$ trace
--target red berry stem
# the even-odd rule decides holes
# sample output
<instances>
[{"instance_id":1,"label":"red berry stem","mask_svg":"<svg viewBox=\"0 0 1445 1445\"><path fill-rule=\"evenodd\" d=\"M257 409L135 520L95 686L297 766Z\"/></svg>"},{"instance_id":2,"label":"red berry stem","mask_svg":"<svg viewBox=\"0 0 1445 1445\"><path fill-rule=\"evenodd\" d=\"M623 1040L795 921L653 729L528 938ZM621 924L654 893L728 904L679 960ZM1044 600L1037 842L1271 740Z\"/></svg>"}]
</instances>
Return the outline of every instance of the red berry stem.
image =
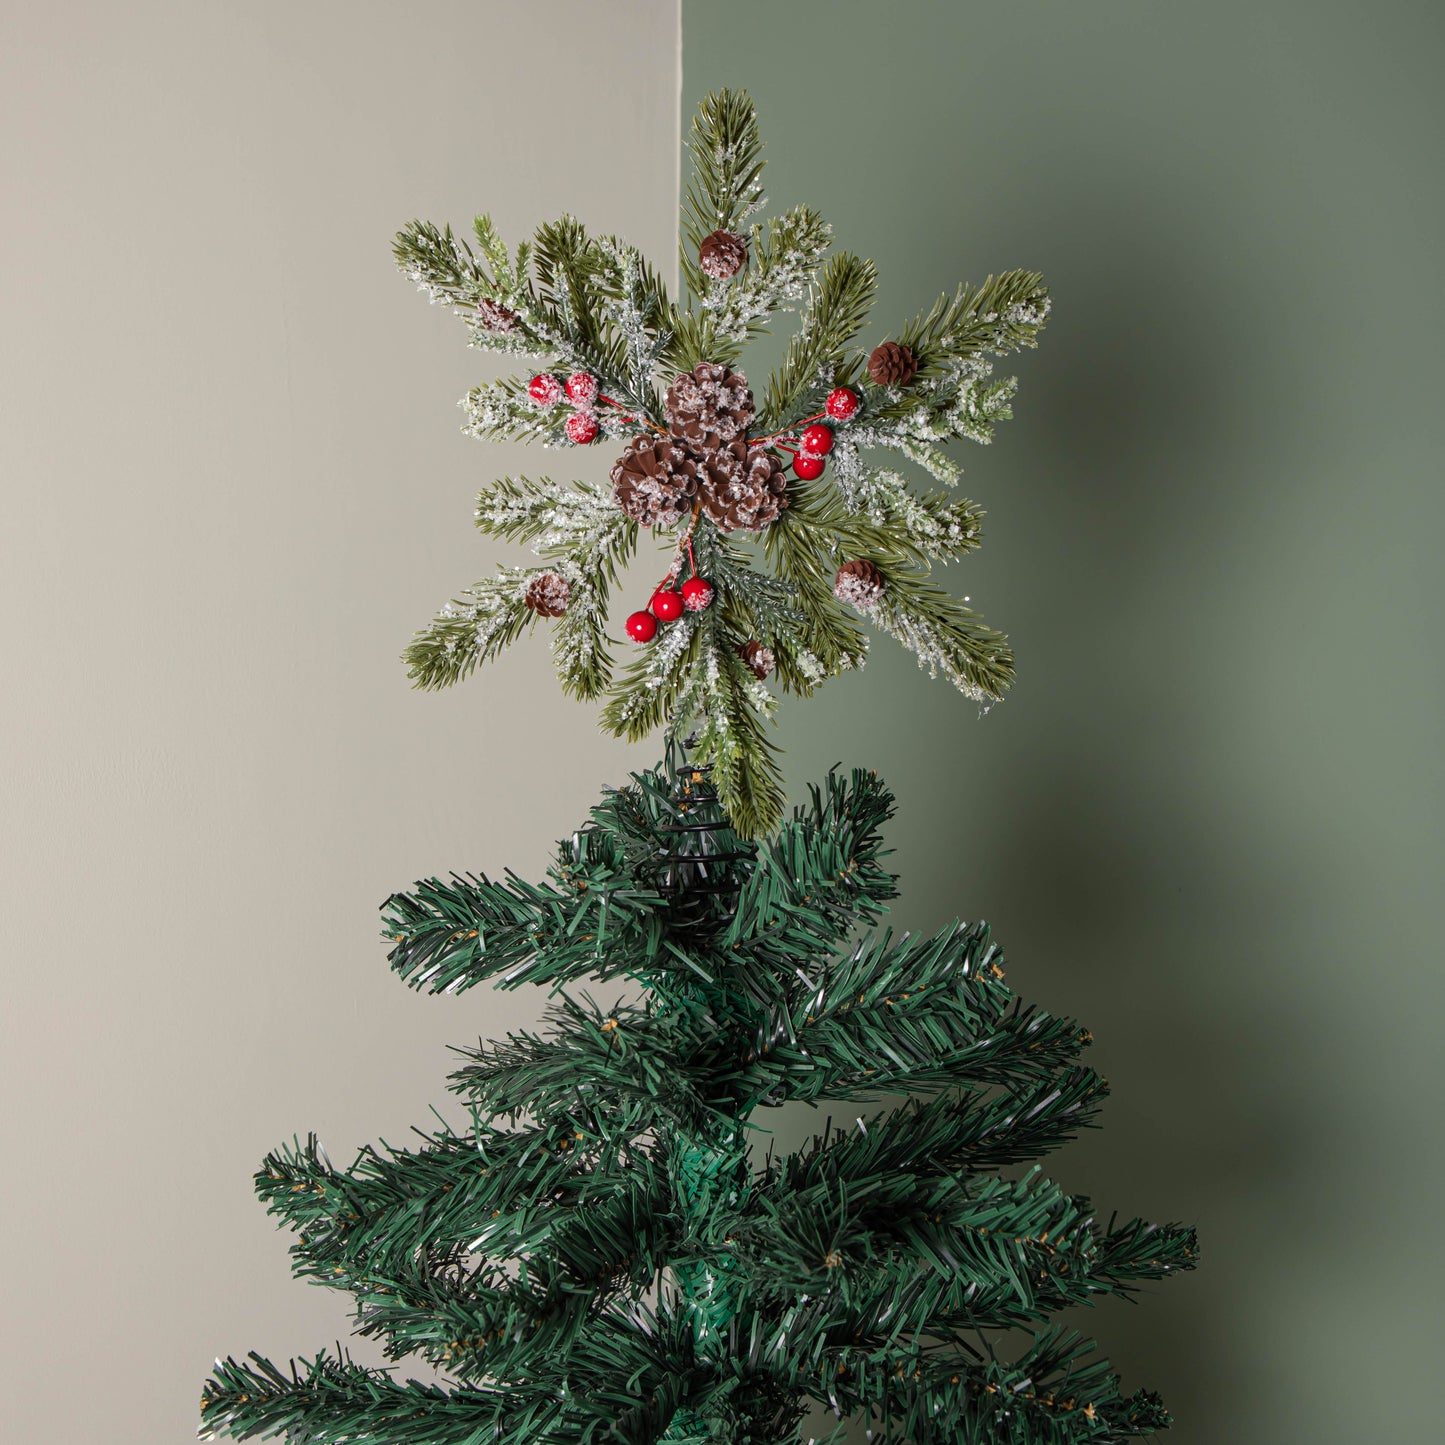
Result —
<instances>
[{"instance_id":1,"label":"red berry stem","mask_svg":"<svg viewBox=\"0 0 1445 1445\"><path fill-rule=\"evenodd\" d=\"M774 433L747 439L749 446L760 446L772 444L779 438L790 437L796 438L793 434L800 428L810 423L824 419L829 415L825 410L804 418L790 426Z\"/></svg>"},{"instance_id":2,"label":"red berry stem","mask_svg":"<svg viewBox=\"0 0 1445 1445\"><path fill-rule=\"evenodd\" d=\"M599 393L597 401L616 408L624 413L621 419L625 421L638 421L656 434L662 436L668 436L667 431L649 419L634 413L627 412L623 404L605 395Z\"/></svg>"},{"instance_id":3,"label":"red berry stem","mask_svg":"<svg viewBox=\"0 0 1445 1445\"><path fill-rule=\"evenodd\" d=\"M701 507L695 507L686 531L679 539L676 545L672 562L659 587L665 587L674 582L680 575L683 555L685 550L693 575L697 575L697 568L693 551L692 540Z\"/></svg>"}]
</instances>

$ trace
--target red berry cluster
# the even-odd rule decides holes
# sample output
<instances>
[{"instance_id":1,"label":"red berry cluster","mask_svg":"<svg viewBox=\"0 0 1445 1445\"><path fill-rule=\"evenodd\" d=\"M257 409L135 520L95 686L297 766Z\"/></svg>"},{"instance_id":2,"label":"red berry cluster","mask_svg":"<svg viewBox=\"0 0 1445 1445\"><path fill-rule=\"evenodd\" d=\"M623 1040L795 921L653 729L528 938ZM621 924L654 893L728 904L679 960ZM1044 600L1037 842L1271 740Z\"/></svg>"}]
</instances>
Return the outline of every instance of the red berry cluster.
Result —
<instances>
[{"instance_id":1,"label":"red berry cluster","mask_svg":"<svg viewBox=\"0 0 1445 1445\"><path fill-rule=\"evenodd\" d=\"M834 448L835 427L825 424L823 418L835 423L850 421L857 414L860 404L858 394L845 386L832 390L826 399L824 412L811 419L798 436L799 447L796 451L791 447L784 445L785 450L793 451L793 471L802 481L815 480L824 473L828 453Z\"/></svg>"},{"instance_id":2,"label":"red berry cluster","mask_svg":"<svg viewBox=\"0 0 1445 1445\"><path fill-rule=\"evenodd\" d=\"M584 371L574 371L562 382L553 374L543 373L532 377L528 385L528 394L540 409L550 409L565 398L575 410L567 420L564 429L569 440L576 444L585 445L595 440L601 431L593 408L596 402L608 400L599 396L598 382L594 376Z\"/></svg>"},{"instance_id":3,"label":"red berry cluster","mask_svg":"<svg viewBox=\"0 0 1445 1445\"><path fill-rule=\"evenodd\" d=\"M714 590L711 584L699 576L690 577L677 591L673 587L673 580L670 575L654 592L648 609L635 612L627 618L625 626L630 638L641 644L649 643L656 636L659 622L671 622L677 620L684 611L701 611L709 605L713 597Z\"/></svg>"}]
</instances>

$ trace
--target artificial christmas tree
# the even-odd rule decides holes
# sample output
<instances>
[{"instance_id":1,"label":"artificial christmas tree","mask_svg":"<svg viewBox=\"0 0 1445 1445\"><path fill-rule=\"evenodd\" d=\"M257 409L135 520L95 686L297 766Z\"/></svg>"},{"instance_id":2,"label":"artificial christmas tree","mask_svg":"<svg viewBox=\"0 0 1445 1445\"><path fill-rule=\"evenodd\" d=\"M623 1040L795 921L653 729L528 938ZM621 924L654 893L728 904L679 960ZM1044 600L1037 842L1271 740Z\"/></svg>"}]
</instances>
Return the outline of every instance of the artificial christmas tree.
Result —
<instances>
[{"instance_id":1,"label":"artificial christmas tree","mask_svg":"<svg viewBox=\"0 0 1445 1445\"><path fill-rule=\"evenodd\" d=\"M414 987L454 995L481 983L549 988L547 1029L480 1045L452 1079L469 1115L411 1150L369 1149L338 1170L313 1140L274 1152L256 1177L261 1198L293 1230L296 1273L355 1295L359 1332L433 1367L442 1380L425 1384L325 1354L280 1370L260 1357L219 1362L201 1401L204 1435L394 1445L792 1441L813 1405L895 1441L1045 1445L1135 1438L1168 1422L1157 1396L1122 1393L1110 1366L1052 1316L1194 1265L1192 1229L1110 1222L1026 1165L1093 1121L1105 1083L1079 1061L1088 1033L1013 997L985 926L955 924L928 938L873 932L896 888L881 859L891 796L870 772L833 773L786 822L766 721L769 677L800 693L863 658L862 616L892 632L971 697L996 697L1012 670L1007 646L925 574L977 544L977 510L865 464L864 450L889 447L948 481L957 470L937 444L960 434L986 441L1013 388L990 378L988 354L1031 343L1048 310L1040 278L1019 272L958 292L867 353L852 348L874 287L871 264L826 252L827 230L806 207L740 231L760 203L760 144L750 103L730 92L708 98L693 129L695 179L685 201L683 271L695 304L676 307L636 251L564 218L511 258L486 220L476 227L486 265L449 232L418 224L398 240L402 264L436 297L465 311L478 346L549 358L545 372L481 387L469 401L478 432L623 449L608 487L506 479L481 495L482 530L535 542L544 567L505 570L456 602L408 652L422 686L454 682L541 618L555 619L554 653L564 688L581 698L608 697L603 721L628 737L667 727L668 761L604 797L538 885L473 876L423 882L384 907L393 968ZM664 530L667 563L648 606L625 619L641 658L615 678L605 631L607 597L645 528ZM806 298L801 327L759 404L734 362L772 312ZM852 1121L783 1156L758 1149L771 1111L789 1102L846 1105ZM584 988L627 979L631 995L604 1008Z\"/></svg>"}]
</instances>

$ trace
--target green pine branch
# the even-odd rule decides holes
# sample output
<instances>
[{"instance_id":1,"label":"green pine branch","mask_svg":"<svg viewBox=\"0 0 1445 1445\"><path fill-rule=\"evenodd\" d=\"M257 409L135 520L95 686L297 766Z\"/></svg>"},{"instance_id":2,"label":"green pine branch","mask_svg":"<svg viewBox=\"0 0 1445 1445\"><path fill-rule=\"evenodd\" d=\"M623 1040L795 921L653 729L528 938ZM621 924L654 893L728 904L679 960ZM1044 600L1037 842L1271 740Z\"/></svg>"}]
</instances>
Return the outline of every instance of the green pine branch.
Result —
<instances>
[{"instance_id":1,"label":"green pine branch","mask_svg":"<svg viewBox=\"0 0 1445 1445\"><path fill-rule=\"evenodd\" d=\"M942 673L963 695L983 704L1000 700L1014 678L1014 657L1004 635L984 625L976 613L920 573L894 568L888 572L885 592L870 612L870 619L915 654L919 663L932 677Z\"/></svg>"},{"instance_id":2,"label":"green pine branch","mask_svg":"<svg viewBox=\"0 0 1445 1445\"><path fill-rule=\"evenodd\" d=\"M647 1202L659 1200L663 1181L637 1137L656 1125L656 1115L635 1108L615 1111L629 1126L620 1136L615 1117L603 1117L583 1103L571 1117L551 1120L546 1126L509 1134L483 1130L475 1140L443 1133L419 1151L365 1149L346 1171L332 1167L313 1138L269 1155L256 1179L258 1195L299 1237L292 1251L297 1273L351 1289L360 1278L393 1287L419 1259L472 1253L498 1260L542 1251L575 1282L587 1280L597 1284L610 1277L612 1262L636 1263L636 1249L616 1250L618 1217L636 1226ZM607 1248L597 1243L608 1232Z\"/></svg>"},{"instance_id":3,"label":"green pine branch","mask_svg":"<svg viewBox=\"0 0 1445 1445\"><path fill-rule=\"evenodd\" d=\"M982 1094L973 1088L905 1101L901 1106L870 1115L854 1128L817 1136L780 1166L779 1187L788 1192L828 1179L851 1183L902 1173L920 1176L990 1173L1047 1154L1075 1137L1080 1129L1093 1126L1107 1094L1107 1084L1094 1070L1069 1063L1056 1072L1014 1088ZM1074 1048L1081 1052L1088 1038L1075 1034Z\"/></svg>"},{"instance_id":4,"label":"green pine branch","mask_svg":"<svg viewBox=\"0 0 1445 1445\"><path fill-rule=\"evenodd\" d=\"M877 274L873 262L845 253L838 253L828 259L813 289L799 329L790 342L782 366L771 375L759 415L759 426L765 433L793 425L805 413L798 403L828 385L843 355L866 322L877 291Z\"/></svg>"},{"instance_id":5,"label":"green pine branch","mask_svg":"<svg viewBox=\"0 0 1445 1445\"><path fill-rule=\"evenodd\" d=\"M775 1104L788 1099L874 1099L890 1090L924 1092L971 1082L1016 1086L1047 1076L1075 1055L1081 1034L1076 1024L1018 1004L1002 983L997 954L985 926L954 924L930 937L884 938L863 942L846 959L829 961L801 979L790 1007L765 1017L747 1054L742 1078L758 1098Z\"/></svg>"},{"instance_id":6,"label":"green pine branch","mask_svg":"<svg viewBox=\"0 0 1445 1445\"><path fill-rule=\"evenodd\" d=\"M641 652L624 668L601 712L602 728L635 743L664 728L679 711L679 701L694 678L704 649L704 634L700 614L684 613L653 646Z\"/></svg>"},{"instance_id":7,"label":"green pine branch","mask_svg":"<svg viewBox=\"0 0 1445 1445\"><path fill-rule=\"evenodd\" d=\"M525 604L527 585L542 569L502 568L492 577L479 580L438 612L430 625L417 633L403 653L409 676L418 688L435 690L452 685L470 675L480 665L495 658L534 625L537 617Z\"/></svg>"},{"instance_id":8,"label":"green pine branch","mask_svg":"<svg viewBox=\"0 0 1445 1445\"><path fill-rule=\"evenodd\" d=\"M1055 1330L1041 1334L1023 1355L1011 1362L960 1352L870 1350L846 1345L827 1351L812 1372L812 1397L840 1412L878 1417L875 1433L886 1440L909 1440L932 1445L958 1440L984 1440L1002 1445L1095 1445L1143 1436L1168 1426L1170 1418L1156 1397L1143 1392L1124 1398L1108 1362L1092 1353L1092 1345L1074 1332Z\"/></svg>"},{"instance_id":9,"label":"green pine branch","mask_svg":"<svg viewBox=\"0 0 1445 1445\"><path fill-rule=\"evenodd\" d=\"M615 1106L646 1105L680 1129L700 1129L713 1114L731 1106L725 1091L687 1064L703 1043L679 1016L656 1016L641 1008L617 1004L609 1012L565 998L547 1014L550 1030L546 1035L524 1031L459 1051L469 1062L451 1075L452 1087L485 1117L510 1119L567 1115L593 1097Z\"/></svg>"},{"instance_id":10,"label":"green pine branch","mask_svg":"<svg viewBox=\"0 0 1445 1445\"><path fill-rule=\"evenodd\" d=\"M1000 355L1036 346L1038 334L1046 323L1051 305L1047 287L1038 273L1017 270L989 277L979 286L961 285L952 296L945 295L905 325L899 338L912 352L924 379L940 373L955 364L983 355Z\"/></svg>"},{"instance_id":11,"label":"green pine branch","mask_svg":"<svg viewBox=\"0 0 1445 1445\"><path fill-rule=\"evenodd\" d=\"M393 1379L388 1373L325 1354L293 1364L288 1374L260 1356L219 1361L202 1397L202 1436L209 1439L221 1434L240 1439L283 1435L292 1440L385 1442L389 1445L475 1445L480 1439L505 1445L573 1445L606 1437L623 1445L656 1445L672 1416L702 1394L705 1383L698 1372L669 1360L667 1369L637 1350L615 1359L622 1330L597 1335L597 1344L612 1346L601 1355L602 1369L580 1370L585 1388L559 1392L551 1377L499 1387L483 1384L452 1388ZM585 1376L600 1375L595 1386Z\"/></svg>"},{"instance_id":12,"label":"green pine branch","mask_svg":"<svg viewBox=\"0 0 1445 1445\"><path fill-rule=\"evenodd\" d=\"M980 546L983 510L970 500L936 492L917 494L901 474L891 469L867 467L853 441L840 440L831 458L842 505L833 509L841 535L848 536L848 521L860 513L869 525L869 539L861 545L868 552L888 551L921 568L956 560Z\"/></svg>"},{"instance_id":13,"label":"green pine branch","mask_svg":"<svg viewBox=\"0 0 1445 1445\"><path fill-rule=\"evenodd\" d=\"M482 1427L497 1431L500 1439L521 1445L522 1438L563 1442L567 1431L585 1428L586 1420L578 1411L524 1392L483 1386L451 1391L414 1380L396 1381L386 1372L354 1365L349 1359L321 1353L313 1359L293 1362L289 1374L255 1353L244 1363L231 1358L218 1362L202 1396L201 1438L210 1439L223 1435L236 1439L285 1437L292 1440L385 1442L389 1445L469 1445Z\"/></svg>"},{"instance_id":14,"label":"green pine branch","mask_svg":"<svg viewBox=\"0 0 1445 1445\"><path fill-rule=\"evenodd\" d=\"M706 96L692 122L685 144L691 159L691 173L681 199L680 271L688 290L697 297L706 294L707 282L697 262L702 239L717 229L738 233L752 213L762 206L763 145L752 100L743 92L725 89Z\"/></svg>"},{"instance_id":15,"label":"green pine branch","mask_svg":"<svg viewBox=\"0 0 1445 1445\"><path fill-rule=\"evenodd\" d=\"M812 207L798 206L751 227L748 239L749 258L744 271L728 281L711 283L697 310L685 313L678 325L678 343L672 358L678 370L689 370L702 360L736 364L749 340L769 329L769 323L778 313L794 310L809 291L814 275L826 256L831 242L831 228Z\"/></svg>"},{"instance_id":16,"label":"green pine branch","mask_svg":"<svg viewBox=\"0 0 1445 1445\"><path fill-rule=\"evenodd\" d=\"M789 995L797 991L796 959L814 957L841 944L855 928L875 923L897 891L897 880L879 862L889 851L882 846L881 827L893 813L894 797L875 774L856 769L849 774L830 773L822 787L811 788L809 801L760 845L756 861L739 890L734 916L720 941L724 948L746 952L762 966L771 964Z\"/></svg>"},{"instance_id":17,"label":"green pine branch","mask_svg":"<svg viewBox=\"0 0 1445 1445\"><path fill-rule=\"evenodd\" d=\"M565 214L555 221L542 224L535 233L533 262L539 296L561 322L568 339L580 354L602 356L602 330L593 283L598 271L593 244L583 225L576 217Z\"/></svg>"},{"instance_id":18,"label":"green pine branch","mask_svg":"<svg viewBox=\"0 0 1445 1445\"><path fill-rule=\"evenodd\" d=\"M823 680L821 664L797 642L806 619L790 588L780 580L750 566L742 555L718 539L706 562L698 559L717 591L713 605L720 610L727 635L738 639L757 640L774 653L776 682L786 691L805 696Z\"/></svg>"},{"instance_id":19,"label":"green pine branch","mask_svg":"<svg viewBox=\"0 0 1445 1445\"><path fill-rule=\"evenodd\" d=\"M1089 1220L1088 1202L1070 1199L1035 1172L1021 1180L987 1179L965 1185L954 1179L900 1174L876 1176L867 1182L822 1180L786 1193L754 1191L752 1216L733 1229L760 1289L796 1297L834 1288L840 1310L849 1312L851 1283L858 1274L868 1288L872 1267L909 1260L914 1271L976 1282L981 1290L1002 1280L1022 1303L1033 1301L1032 1278L1057 1255L1059 1239L1066 1239Z\"/></svg>"},{"instance_id":20,"label":"green pine branch","mask_svg":"<svg viewBox=\"0 0 1445 1445\"><path fill-rule=\"evenodd\" d=\"M513 261L489 216L477 216L473 230L482 255L480 259L465 238L457 236L452 229L417 220L396 234L392 250L399 268L434 303L452 308L468 325L470 344L476 348L528 356L545 355L553 349L553 321L532 290L526 274L532 247L522 242ZM513 313L514 324L503 331L487 326L478 309L482 302L492 302Z\"/></svg>"},{"instance_id":21,"label":"green pine branch","mask_svg":"<svg viewBox=\"0 0 1445 1445\"><path fill-rule=\"evenodd\" d=\"M789 489L789 506L762 537L764 555L791 590L804 619L798 643L816 658L828 676L861 666L867 650L866 637L833 593L834 576L841 560L834 547L832 525L837 525L838 509L815 485L793 482Z\"/></svg>"},{"instance_id":22,"label":"green pine branch","mask_svg":"<svg viewBox=\"0 0 1445 1445\"><path fill-rule=\"evenodd\" d=\"M462 402L468 418L465 433L479 439L490 441L540 442L545 445L565 445L564 416L556 412L541 411L532 402L527 392L527 379L511 376L480 384L469 391Z\"/></svg>"},{"instance_id":23,"label":"green pine branch","mask_svg":"<svg viewBox=\"0 0 1445 1445\"><path fill-rule=\"evenodd\" d=\"M701 662L682 694L671 727L674 736L692 733L698 757L710 764L713 780L737 832L748 838L764 836L782 817L785 799L776 746L767 731L774 701L738 653L736 641L725 632L721 610L701 613Z\"/></svg>"},{"instance_id":24,"label":"green pine branch","mask_svg":"<svg viewBox=\"0 0 1445 1445\"><path fill-rule=\"evenodd\" d=\"M383 908L392 969L413 987L435 993L458 993L492 979L505 989L531 983L562 983L586 976L609 978L634 970L644 958L651 967L665 967L657 914L664 900L646 889L615 885L614 863L594 832L579 836L580 851L571 858L563 888L530 884L511 876L504 884L480 875L418 881L412 892L394 894Z\"/></svg>"}]
</instances>

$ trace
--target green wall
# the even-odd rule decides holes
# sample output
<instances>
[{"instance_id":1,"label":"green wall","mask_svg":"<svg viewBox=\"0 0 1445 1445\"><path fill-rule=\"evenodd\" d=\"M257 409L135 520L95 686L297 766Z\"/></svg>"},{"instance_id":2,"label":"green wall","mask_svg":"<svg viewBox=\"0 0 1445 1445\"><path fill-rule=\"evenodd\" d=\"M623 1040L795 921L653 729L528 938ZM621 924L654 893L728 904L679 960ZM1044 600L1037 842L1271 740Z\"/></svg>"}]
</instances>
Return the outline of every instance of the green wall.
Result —
<instances>
[{"instance_id":1,"label":"green wall","mask_svg":"<svg viewBox=\"0 0 1445 1445\"><path fill-rule=\"evenodd\" d=\"M1101 1206L1198 1222L1206 1250L1200 1273L1090 1318L1131 1383L1160 1388L1177 1414L1176 1445L1440 1439L1435 1340L1445 1286L1433 1210L1441 1192L1442 977L1435 929L1440 868L1436 537L1441 528L1440 57L1445 20L1429 5L1183 4L685 4L684 115L708 87L750 88L771 141L770 194L820 205L845 245L877 259L885 280L875 336L959 278L1022 265L1047 273L1057 305L1041 351L1022 359L1018 414L991 449L968 451L966 490L990 510L984 551L957 571L956 586L1015 638L1022 674L1011 700L984 719L882 639L866 672L790 709L782 730L794 786L837 759L879 767L898 789L903 922L926 927L955 912L992 919L1022 993L1087 1021L1115 1093L1102 1131L1059 1156L1056 1173Z\"/></svg>"}]
</instances>

